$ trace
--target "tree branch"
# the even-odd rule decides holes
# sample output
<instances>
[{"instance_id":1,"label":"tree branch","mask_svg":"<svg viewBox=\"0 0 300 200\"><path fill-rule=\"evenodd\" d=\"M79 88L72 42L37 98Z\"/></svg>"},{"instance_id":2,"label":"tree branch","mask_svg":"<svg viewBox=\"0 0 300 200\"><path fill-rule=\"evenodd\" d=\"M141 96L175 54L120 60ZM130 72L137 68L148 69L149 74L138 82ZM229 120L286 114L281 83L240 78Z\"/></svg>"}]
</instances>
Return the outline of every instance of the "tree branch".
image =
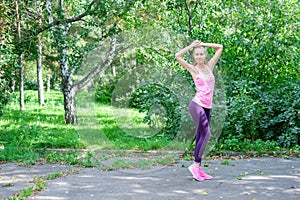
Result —
<instances>
[{"instance_id":1,"label":"tree branch","mask_svg":"<svg viewBox=\"0 0 300 200\"><path fill-rule=\"evenodd\" d=\"M115 29L117 25L125 14L127 13L127 10L126 10L122 13L118 15L119 19L114 22L113 26L111 26L107 32L108 33L104 33L104 30L102 30L102 35L103 36L99 37L99 41L101 41L109 37L111 31L113 31L114 27ZM75 66L71 71L71 75L73 75L75 72L80 66L75 67L77 66ZM84 55L85 55L89 52L87 51L85 51L83 56L82 57L83 59Z\"/></svg>"},{"instance_id":2,"label":"tree branch","mask_svg":"<svg viewBox=\"0 0 300 200\"><path fill-rule=\"evenodd\" d=\"M196 2L193 10L196 10L197 6L198 8L199 0L196 0Z\"/></svg>"},{"instance_id":3,"label":"tree branch","mask_svg":"<svg viewBox=\"0 0 300 200\"><path fill-rule=\"evenodd\" d=\"M185 1L185 6L187 10L188 14L188 21L189 29L190 37L192 35L192 31L193 29L192 25L192 21L191 21L193 17L193 14L189 8L189 7L186 0Z\"/></svg>"},{"instance_id":4,"label":"tree branch","mask_svg":"<svg viewBox=\"0 0 300 200\"><path fill-rule=\"evenodd\" d=\"M180 15L178 15L178 24L181 30L183 30L180 20L180 16L182 16L182 7L180 5Z\"/></svg>"},{"instance_id":5,"label":"tree branch","mask_svg":"<svg viewBox=\"0 0 300 200\"><path fill-rule=\"evenodd\" d=\"M162 54L159 52L162 52L170 54L174 54L175 53L166 49L157 48L150 46L141 46L145 48L145 49L149 49L154 51L159 54Z\"/></svg>"},{"instance_id":6,"label":"tree branch","mask_svg":"<svg viewBox=\"0 0 300 200\"><path fill-rule=\"evenodd\" d=\"M111 43L111 48L109 52L109 54L105 62L101 65L99 65L86 76L82 79L76 84L73 87L74 92L76 93L83 87L94 77L100 72L104 69L108 67L112 62L114 57L116 46L116 38L112 38Z\"/></svg>"},{"instance_id":7,"label":"tree branch","mask_svg":"<svg viewBox=\"0 0 300 200\"><path fill-rule=\"evenodd\" d=\"M82 20L85 17L89 15L92 7L96 2L96 0L95 0L93 1L89 4L89 5L87 9L84 13L81 14L76 17L70 18L65 21L68 24L78 21ZM46 26L39 29L35 32L35 35L38 35L40 33L50 29L51 27L56 26L62 23L62 20L57 20L55 21L54 21Z\"/></svg>"}]
</instances>

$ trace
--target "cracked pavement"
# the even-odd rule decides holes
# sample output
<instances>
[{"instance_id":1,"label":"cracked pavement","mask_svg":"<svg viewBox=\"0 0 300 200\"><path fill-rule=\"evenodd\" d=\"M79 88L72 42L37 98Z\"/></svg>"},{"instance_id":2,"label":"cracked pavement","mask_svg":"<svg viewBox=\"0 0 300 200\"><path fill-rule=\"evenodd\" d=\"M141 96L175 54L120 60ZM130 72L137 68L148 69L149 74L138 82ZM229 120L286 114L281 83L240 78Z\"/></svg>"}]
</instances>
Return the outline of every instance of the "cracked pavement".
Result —
<instances>
[{"instance_id":1,"label":"cracked pavement","mask_svg":"<svg viewBox=\"0 0 300 200\"><path fill-rule=\"evenodd\" d=\"M202 182L194 181L187 168L192 162L183 160L179 161L175 166L159 166L142 169L137 168L109 171L102 171L97 168L83 168L71 166L54 164L35 165L28 167L20 166L14 163L0 164L0 199L5 199L11 197L22 189L27 188L31 185L35 185L32 181L34 176L44 176L59 172L64 172L76 169L81 171L79 173L71 174L51 180L46 180L47 188L28 198L39 200L45 199L49 200L53 199L60 200L75 199L135 200L150 200L159 199L163 200L172 199L206 199L210 200L223 199L238 200L243 199L256 200L270 200L283 199L288 200L299 199L300 193L300 158L296 158L292 157L288 159L269 157L255 158L233 160L208 160L210 166L202 168L207 173L215 177L213 180L206 180Z\"/></svg>"}]
</instances>

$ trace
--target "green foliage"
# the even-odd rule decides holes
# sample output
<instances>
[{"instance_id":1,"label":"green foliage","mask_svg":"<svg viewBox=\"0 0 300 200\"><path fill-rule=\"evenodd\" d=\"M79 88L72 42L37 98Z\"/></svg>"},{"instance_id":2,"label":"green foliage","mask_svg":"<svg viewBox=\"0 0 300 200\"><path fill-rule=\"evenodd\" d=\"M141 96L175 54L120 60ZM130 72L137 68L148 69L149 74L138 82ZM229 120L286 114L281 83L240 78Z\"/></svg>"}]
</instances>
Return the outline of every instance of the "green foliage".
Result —
<instances>
[{"instance_id":1,"label":"green foliage","mask_svg":"<svg viewBox=\"0 0 300 200\"><path fill-rule=\"evenodd\" d=\"M263 93L261 97L260 96L262 117L259 126L261 128L267 139L275 139L278 143L284 147L291 147L300 144L300 111L300 84L299 80L296 82L284 82L275 88L268 88L268 92ZM276 98L273 97L276 96Z\"/></svg>"},{"instance_id":2,"label":"green foliage","mask_svg":"<svg viewBox=\"0 0 300 200\"><path fill-rule=\"evenodd\" d=\"M107 104L111 104L112 98L112 94L116 84L119 79L118 76L116 77L110 78L106 78L104 77L99 80L97 85L96 87L95 96L95 100L100 103Z\"/></svg>"},{"instance_id":3,"label":"green foliage","mask_svg":"<svg viewBox=\"0 0 300 200\"><path fill-rule=\"evenodd\" d=\"M43 178L36 176L33 177L33 181L35 184L35 191L41 191L47 188L47 185Z\"/></svg>"},{"instance_id":4,"label":"green foliage","mask_svg":"<svg viewBox=\"0 0 300 200\"><path fill-rule=\"evenodd\" d=\"M79 158L80 155L79 152L75 151L57 152L53 151L55 152L48 152L45 156L45 158L46 162L51 163L55 163L68 164L66 163L73 165L79 165L83 164L83 161L80 159Z\"/></svg>"},{"instance_id":5,"label":"green foliage","mask_svg":"<svg viewBox=\"0 0 300 200\"><path fill-rule=\"evenodd\" d=\"M299 145L299 60L299 3L295 1L273 1L269 0L255 1L201 1L175 1L171 0L135 1L97 1L91 8L86 1L69 1L65 2L65 18L77 16L87 11L87 16L71 25L65 43L68 54L70 74L74 75L82 68L87 69L82 61L84 56L102 40L118 33L150 26L150 29L163 28L186 35L186 41L182 41L176 48L180 49L196 38L206 42L216 42L224 45L223 53L217 65L227 86L228 114L223 131L223 139L228 139L229 149L247 150L238 146L238 142L261 139L266 141L273 140L285 148ZM18 85L17 70L17 58L20 53L24 54L25 87L35 87L34 62L36 58L37 36L43 37L43 53L45 58L43 62L52 73L59 74L56 38L50 38L52 29L47 29L38 35L36 33L39 29L35 16L40 16L44 19L42 28L47 27L49 14L45 11L45 1L39 1L40 4L20 1L19 8L21 19L22 41L17 40L14 5L12 1L4 0L0 6L1 31L0 40L0 116L3 109L4 114L0 119L0 143L5 146L0 157L7 160L20 159L24 154L30 163L38 159L33 148L82 147L74 127L63 125L62 100L48 100L45 108L36 108L32 103L38 101L30 94L25 96L25 102L30 108L23 112L18 111L18 104L4 108L11 99L13 81ZM163 87L149 86L137 90L132 99L132 105L146 113L146 117L142 120L150 125L154 122L151 117L151 106L156 102L166 105L167 118L164 133L173 137L176 133L176 126L179 122L180 118L172 92ZM126 62L133 60L142 66L159 69L159 65L166 65L184 75L192 83L191 77L174 62L174 52L169 52L168 48L144 50L129 49L135 55L121 54L113 62L118 75L122 75L130 68L131 63ZM166 143L165 137L152 138L151 142L128 136L115 126L111 119L109 123L99 116L108 137L122 148L139 149L155 149ZM96 99L103 103L111 102L111 96L119 77L101 78L96 94ZM64 16L58 16L59 4L52 4L54 21ZM145 44L144 37L140 36L137 43ZM147 29L144 30L145 38L149 37ZM118 135L128 143L125 144L119 139ZM214 50L209 49L210 56ZM165 44L163 38L160 43Z\"/></svg>"},{"instance_id":6,"label":"green foliage","mask_svg":"<svg viewBox=\"0 0 300 200\"><path fill-rule=\"evenodd\" d=\"M45 158L46 162L51 163L69 164L72 165L79 165L85 167L96 167L97 165L96 160L97 162L97 160L92 152L83 153L75 150L71 150L67 151L61 151L63 152L52 151L46 153ZM46 179L48 180L58 176L62 176L65 174L54 174L50 177L49 175Z\"/></svg>"},{"instance_id":7,"label":"green foliage","mask_svg":"<svg viewBox=\"0 0 300 200\"><path fill-rule=\"evenodd\" d=\"M60 92L47 93L45 97L48 104L48 106L42 107L36 107L34 102L37 102L37 91L26 91L25 101L30 108L24 112L17 110L17 104L12 104L5 109L1 122L1 126L0 141L7 143L12 143L14 140L18 147L31 148L58 148L67 147L76 148L82 146L79 142L75 127L64 125L63 120L63 111L61 107L62 103L62 98Z\"/></svg>"},{"instance_id":8,"label":"green foliage","mask_svg":"<svg viewBox=\"0 0 300 200\"><path fill-rule=\"evenodd\" d=\"M4 145L4 149L1 151L0 152L0 159L1 161L10 162L22 162L26 165L31 165L35 163L41 159L40 155L33 149L27 148L25 148L19 144L21 143L14 140L15 141L13 141L9 143L8 142L3 144Z\"/></svg>"},{"instance_id":9,"label":"green foliage","mask_svg":"<svg viewBox=\"0 0 300 200\"><path fill-rule=\"evenodd\" d=\"M41 191L47 188L47 185L43 178L36 176L34 176L32 182L36 185L32 186L27 187L29 188L23 189L18 193L14 194L14 197L8 198L8 200L24 200L31 196L35 193L39 191Z\"/></svg>"},{"instance_id":10,"label":"green foliage","mask_svg":"<svg viewBox=\"0 0 300 200\"><path fill-rule=\"evenodd\" d=\"M27 187L29 188L23 189L22 189L20 193L15 196L17 197L8 198L8 200L26 200L26 198L34 194L34 187L32 186Z\"/></svg>"},{"instance_id":11,"label":"green foliage","mask_svg":"<svg viewBox=\"0 0 300 200\"><path fill-rule=\"evenodd\" d=\"M10 27L8 26L11 22L8 16L9 16L10 13L8 7L9 5L3 2L0 6L0 61L0 114L0 118L2 115L2 110L5 105L11 100L12 94L12 87L11 82L13 78L14 66L14 61L16 57L13 53L13 45L11 44L13 37L12 38Z\"/></svg>"},{"instance_id":12,"label":"green foliage","mask_svg":"<svg viewBox=\"0 0 300 200\"><path fill-rule=\"evenodd\" d=\"M299 113L299 104L300 106L299 97L299 83L288 82L284 82L275 87L270 86L266 88L258 87L255 82L247 83L245 80L240 82L235 82L232 89L231 87L232 94L228 101L229 106L228 109L228 115L224 127L224 133L223 137L225 137L229 134L240 140L249 139L253 141L257 139L270 140L277 141L282 147L292 147L300 142L299 120L300 122Z\"/></svg>"},{"instance_id":13,"label":"green foliage","mask_svg":"<svg viewBox=\"0 0 300 200\"><path fill-rule=\"evenodd\" d=\"M268 152L272 152L280 149L278 145L275 141L264 141L260 139L253 141L245 139L243 140L237 137L228 134L227 138L221 139L219 140L215 146L214 152L232 151L237 152L242 152L246 153L250 151L256 151L259 153Z\"/></svg>"},{"instance_id":14,"label":"green foliage","mask_svg":"<svg viewBox=\"0 0 300 200\"><path fill-rule=\"evenodd\" d=\"M120 94L125 95L123 99L119 98L126 107L135 108L145 115L141 122L146 124L151 128L156 128L161 130L157 135L165 135L170 139L174 138L180 128L180 124L182 119L178 96L180 96L179 91L171 91L171 87L173 90L181 84L174 80L172 75L176 74L175 69L175 62L173 53L160 47L156 47L153 43L157 44L165 42L160 37L153 39L153 35L157 33L152 30L148 30L149 26L139 30L123 37L128 39L124 41L131 49L123 51L121 48L122 54L115 59L113 66L117 66L117 76L112 78L110 69L109 69L103 73L96 88L96 100L101 103L105 102L110 103L113 95ZM145 47L139 43L143 41L148 41L152 43ZM163 80L168 80L174 85L162 85ZM166 74L161 74L162 70L166 70ZM182 73L182 69L177 69L180 74ZM168 70L172 73L168 77ZM115 99L113 103L119 104ZM162 43L162 46L169 46ZM144 80L147 84L143 85ZM176 43L171 42L173 46ZM164 66L160 68L156 66ZM167 67L170 67L170 71ZM176 96L174 92L177 92ZM116 88L116 83L118 87Z\"/></svg>"},{"instance_id":15,"label":"green foliage","mask_svg":"<svg viewBox=\"0 0 300 200\"><path fill-rule=\"evenodd\" d=\"M235 165L233 164L231 164L230 161L226 160L225 160L221 162L222 165L233 166Z\"/></svg>"},{"instance_id":16,"label":"green foliage","mask_svg":"<svg viewBox=\"0 0 300 200\"><path fill-rule=\"evenodd\" d=\"M103 133L104 137L100 134L97 135L98 138L104 138L100 140L96 144L103 148L113 149L132 150L142 150L140 151L157 150L162 149L166 147L171 143L175 143L176 142L171 140L166 134L157 134L144 137L141 134L139 130L131 130L130 134L120 128L116 122L116 116L112 113L118 113L118 110L112 112L113 109L117 109L113 107L105 105L97 105L97 121L99 121L99 127ZM140 113L135 109L133 109L134 113L138 114L133 116L131 122L130 127L139 127L139 124L144 120L144 115L137 115ZM177 149L182 149L181 142L174 149L179 150ZM90 137L92 137L93 141L88 141L88 143L96 142L92 134ZM109 140L109 146L105 143ZM87 146L90 144L86 144Z\"/></svg>"},{"instance_id":17,"label":"green foliage","mask_svg":"<svg viewBox=\"0 0 300 200\"><path fill-rule=\"evenodd\" d=\"M0 94L1 92L0 101L0 118L2 115L2 111L4 107L12 98L12 90L10 85L11 77L10 72L8 70L4 71L3 72L2 68L3 70L2 65L0 71Z\"/></svg>"},{"instance_id":18,"label":"green foliage","mask_svg":"<svg viewBox=\"0 0 300 200\"><path fill-rule=\"evenodd\" d=\"M64 172L57 172L50 174L45 177L45 180L50 180L58 178L64 176Z\"/></svg>"},{"instance_id":19,"label":"green foliage","mask_svg":"<svg viewBox=\"0 0 300 200\"><path fill-rule=\"evenodd\" d=\"M294 1L266 1L228 1L220 3L219 1L210 1L198 3L194 1L178 1L172 2L166 1L166 12L162 12L162 23L171 24L172 28L191 37L193 39L224 44L224 50L218 65L227 86L228 108L228 116L225 123L222 137L225 138L231 134L239 141L248 140L253 141L257 139L274 140L284 147L289 147L299 144L299 60L299 42L300 28L295 16L299 16L299 5Z\"/></svg>"},{"instance_id":20,"label":"green foliage","mask_svg":"<svg viewBox=\"0 0 300 200\"><path fill-rule=\"evenodd\" d=\"M25 91L27 106L27 111L19 111L17 104L13 103L5 107L3 116L0 120L0 160L7 162L22 162L28 166L40 161L45 161L51 163L60 163L78 165L89 167L94 166L97 160L90 151L83 155L79 151L51 152L45 151L46 148L84 148L82 139L78 135L76 127L65 124L63 119L62 98L61 92L53 91L46 93L45 100L47 105L43 107L39 107L36 100L37 96L36 91ZM98 145L102 147L107 146L106 141L108 140L115 145L109 148L131 149L148 151L146 150L152 150L161 149L168 145L170 141L166 135L159 135L149 138L138 138L127 134L118 127L111 112L114 107L96 104L97 116L97 121L100 121L99 126L104 133L103 141L101 135L98 131L96 136L90 134L91 141L95 142L95 136L99 141ZM141 121L138 115L134 121Z\"/></svg>"},{"instance_id":21,"label":"green foliage","mask_svg":"<svg viewBox=\"0 0 300 200\"><path fill-rule=\"evenodd\" d=\"M179 103L177 97L167 88L163 86L155 84L147 85L143 87L137 89L132 96L131 100L129 105L134 108L138 108L140 112L148 112L143 120L143 122L148 124L150 126L162 126L159 124L164 124L160 134L166 133L171 139L175 137L179 127L181 119L181 115L179 107ZM159 107L162 106L163 110ZM153 115L159 115L154 117ZM159 123L157 120L155 119L159 119Z\"/></svg>"},{"instance_id":22,"label":"green foliage","mask_svg":"<svg viewBox=\"0 0 300 200\"><path fill-rule=\"evenodd\" d=\"M170 139L165 135L157 135L153 137L147 138L140 138L127 134L123 131L115 124L116 125L107 125L101 130L103 130L105 135L109 140L110 142L114 144L114 148L136 150L148 151L149 150L158 150L163 148L169 144L170 143ZM103 121L101 122L106 123L104 119Z\"/></svg>"}]
</instances>

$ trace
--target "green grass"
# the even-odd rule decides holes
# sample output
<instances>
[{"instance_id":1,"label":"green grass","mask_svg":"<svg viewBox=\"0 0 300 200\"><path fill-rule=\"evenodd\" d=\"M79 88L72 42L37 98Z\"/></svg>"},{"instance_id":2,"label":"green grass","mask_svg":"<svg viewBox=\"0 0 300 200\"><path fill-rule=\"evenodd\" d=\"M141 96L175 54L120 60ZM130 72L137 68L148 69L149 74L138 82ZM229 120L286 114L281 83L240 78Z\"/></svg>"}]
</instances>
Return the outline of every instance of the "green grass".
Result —
<instances>
[{"instance_id":1,"label":"green grass","mask_svg":"<svg viewBox=\"0 0 300 200\"><path fill-rule=\"evenodd\" d=\"M170 140L168 136L159 133L159 127L151 128L143 122L146 113L141 113L134 109L124 109L114 107L110 105L106 105L95 103L94 96L87 93L82 93L78 95L77 101L79 120L78 131L82 141L87 148L96 149L109 149L132 150L138 150L145 151L149 150L172 149L181 150L185 148L187 142L179 142L175 140Z\"/></svg>"},{"instance_id":2,"label":"green grass","mask_svg":"<svg viewBox=\"0 0 300 200\"><path fill-rule=\"evenodd\" d=\"M262 153L264 151L273 151L280 150L277 143L273 141L264 141L260 139L253 141L249 140L245 140L241 141L239 139L235 138L225 138L225 139L218 140L220 141L215 145L215 148L219 151L224 151L224 150L245 152L245 153L249 151L257 151L260 153Z\"/></svg>"},{"instance_id":3,"label":"green grass","mask_svg":"<svg viewBox=\"0 0 300 200\"><path fill-rule=\"evenodd\" d=\"M142 134L141 130L147 130L147 127L141 122L145 114L139 113L135 110L127 110L130 120L133 124L128 125L125 118L120 120L118 113L121 111L109 105L95 104L93 100L88 100L85 95L82 96L78 95L78 101L77 106L79 125L67 125L64 121L63 97L60 91L52 91L45 94L45 107L38 106L37 91L25 91L25 110L19 111L18 98L5 107L3 111L3 116L0 117L0 161L23 161L29 165L41 160L49 162L68 162L76 164L81 164L78 159L79 155L73 152L65 153L58 153L58 156L53 153L46 153L42 149L51 148L61 148L80 149L84 148L91 149L109 149L132 150L139 150L144 151L162 149L177 149L184 148L182 142L170 141L166 135Z\"/></svg>"},{"instance_id":4,"label":"green grass","mask_svg":"<svg viewBox=\"0 0 300 200\"><path fill-rule=\"evenodd\" d=\"M85 142L86 146L89 146L94 143L103 148L104 149L119 149L136 150L140 150L144 151L161 149L168 145L170 141L167 136L163 135L159 135L155 136L145 133L148 130L145 124L141 122L143 115L139 115L137 111L131 110L128 111L129 118L133 118L129 121L124 120L116 119L116 116L118 112L118 109L111 106L106 105L102 105L96 104L97 108L92 120L90 121L96 121L92 127L88 127L86 130L80 131L80 136Z\"/></svg>"},{"instance_id":5,"label":"green grass","mask_svg":"<svg viewBox=\"0 0 300 200\"><path fill-rule=\"evenodd\" d=\"M25 91L26 94L25 99L25 111L19 111L17 102L13 102L4 109L3 115L0 119L0 142L5 146L12 143L17 143L18 146L26 148L42 148L46 147L53 148L79 148L83 146L79 141L77 132L75 127L64 123L64 117L62 104L61 100L62 96L59 92L46 93L45 97L46 101L46 106L42 107L38 106L36 98L32 98L37 95L35 91Z\"/></svg>"},{"instance_id":6,"label":"green grass","mask_svg":"<svg viewBox=\"0 0 300 200\"><path fill-rule=\"evenodd\" d=\"M160 129L150 129L142 122L145 114L133 109L122 109L107 105L103 105L95 103L93 93L80 93L77 97L77 102L78 125L67 125L64 120L63 99L61 92L57 91L52 91L45 94L45 101L46 105L42 107L38 105L37 95L37 91L25 91L25 110L19 111L18 98L3 109L3 116L0 117L0 161L9 162L16 162L20 161L27 165L33 164L39 161L65 163L87 166L95 166L91 153L80 153L74 149L87 149L92 151L99 150L137 150L141 151L156 150L188 150L190 146L190 141L186 141L170 140L167 135L161 134L156 134ZM270 141L240 141L235 138L226 138L218 141L211 153L215 153L227 151L239 151L243 152L252 151L257 151L261 155L265 155L265 151L277 153L282 150L278 147L277 143ZM66 152L46 152L47 148L62 148L73 149ZM297 146L293 149L289 149L293 155L300 156L300 147Z\"/></svg>"},{"instance_id":7,"label":"green grass","mask_svg":"<svg viewBox=\"0 0 300 200\"><path fill-rule=\"evenodd\" d=\"M2 151L0 151L0 160L5 161L23 161L27 164L32 164L40 160L41 158L39 151L46 148L83 148L84 146L80 140L75 126L64 124L64 117L62 101L62 94L56 90L49 93L45 93L45 98L46 106L40 107L37 102L37 91L25 91L25 110L21 111L20 112L17 97L15 102L12 102L3 109L3 116L0 117L0 146L2 147Z\"/></svg>"}]
</instances>

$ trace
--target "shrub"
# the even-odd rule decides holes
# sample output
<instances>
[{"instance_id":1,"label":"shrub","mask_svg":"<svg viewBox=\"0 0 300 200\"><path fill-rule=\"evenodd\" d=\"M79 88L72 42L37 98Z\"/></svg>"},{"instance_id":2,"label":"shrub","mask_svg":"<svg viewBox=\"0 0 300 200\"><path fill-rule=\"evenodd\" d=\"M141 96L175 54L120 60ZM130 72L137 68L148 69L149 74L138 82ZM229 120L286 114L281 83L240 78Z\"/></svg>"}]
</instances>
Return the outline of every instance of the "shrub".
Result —
<instances>
[{"instance_id":1,"label":"shrub","mask_svg":"<svg viewBox=\"0 0 300 200\"><path fill-rule=\"evenodd\" d=\"M144 119L144 123L146 123L150 126L157 123L152 117L153 114L160 115L159 118L161 119L165 117L163 128L160 133L161 134L163 133L168 135L170 138L174 138L178 130L180 124L181 118L181 114L179 106L179 102L176 96L167 88L157 84L149 84L139 88L132 94L131 99L129 105L130 107L139 109L140 112L147 112L147 113ZM156 104L160 106L156 106L157 112L152 109ZM164 109L165 113L160 109L159 109L161 105Z\"/></svg>"},{"instance_id":2,"label":"shrub","mask_svg":"<svg viewBox=\"0 0 300 200\"><path fill-rule=\"evenodd\" d=\"M282 83L282 85L275 87L268 88L270 92L264 92L260 97L260 105L262 114L261 119L258 123L266 139L275 139L278 143L284 147L290 147L300 143L300 128L299 124L300 120L299 114L300 106L300 95L299 93L300 89L299 80L298 83L288 82Z\"/></svg>"},{"instance_id":3,"label":"shrub","mask_svg":"<svg viewBox=\"0 0 300 200\"><path fill-rule=\"evenodd\" d=\"M264 90L254 82L248 83L244 81L233 83L232 95L228 100L228 116L224 125L224 133L223 137L227 137L229 133L240 140L249 139L253 141L257 139L270 140L277 141L282 147L290 147L294 146L300 142L299 119L300 96L299 93L300 88L299 83L285 82L279 85L266 87Z\"/></svg>"},{"instance_id":4,"label":"shrub","mask_svg":"<svg viewBox=\"0 0 300 200\"><path fill-rule=\"evenodd\" d=\"M12 91L10 85L10 81L9 83L10 76L5 72L1 70L0 71L0 94L1 92L0 99L0 117L2 114L2 110L5 105L9 102L12 96Z\"/></svg>"},{"instance_id":5,"label":"shrub","mask_svg":"<svg viewBox=\"0 0 300 200\"><path fill-rule=\"evenodd\" d=\"M110 104L112 99L112 94L114 90L115 86L118 81L118 77L114 77L116 78L105 80L107 79L100 79L100 80L97 85L95 95L95 100L100 103L106 104Z\"/></svg>"}]
</instances>

